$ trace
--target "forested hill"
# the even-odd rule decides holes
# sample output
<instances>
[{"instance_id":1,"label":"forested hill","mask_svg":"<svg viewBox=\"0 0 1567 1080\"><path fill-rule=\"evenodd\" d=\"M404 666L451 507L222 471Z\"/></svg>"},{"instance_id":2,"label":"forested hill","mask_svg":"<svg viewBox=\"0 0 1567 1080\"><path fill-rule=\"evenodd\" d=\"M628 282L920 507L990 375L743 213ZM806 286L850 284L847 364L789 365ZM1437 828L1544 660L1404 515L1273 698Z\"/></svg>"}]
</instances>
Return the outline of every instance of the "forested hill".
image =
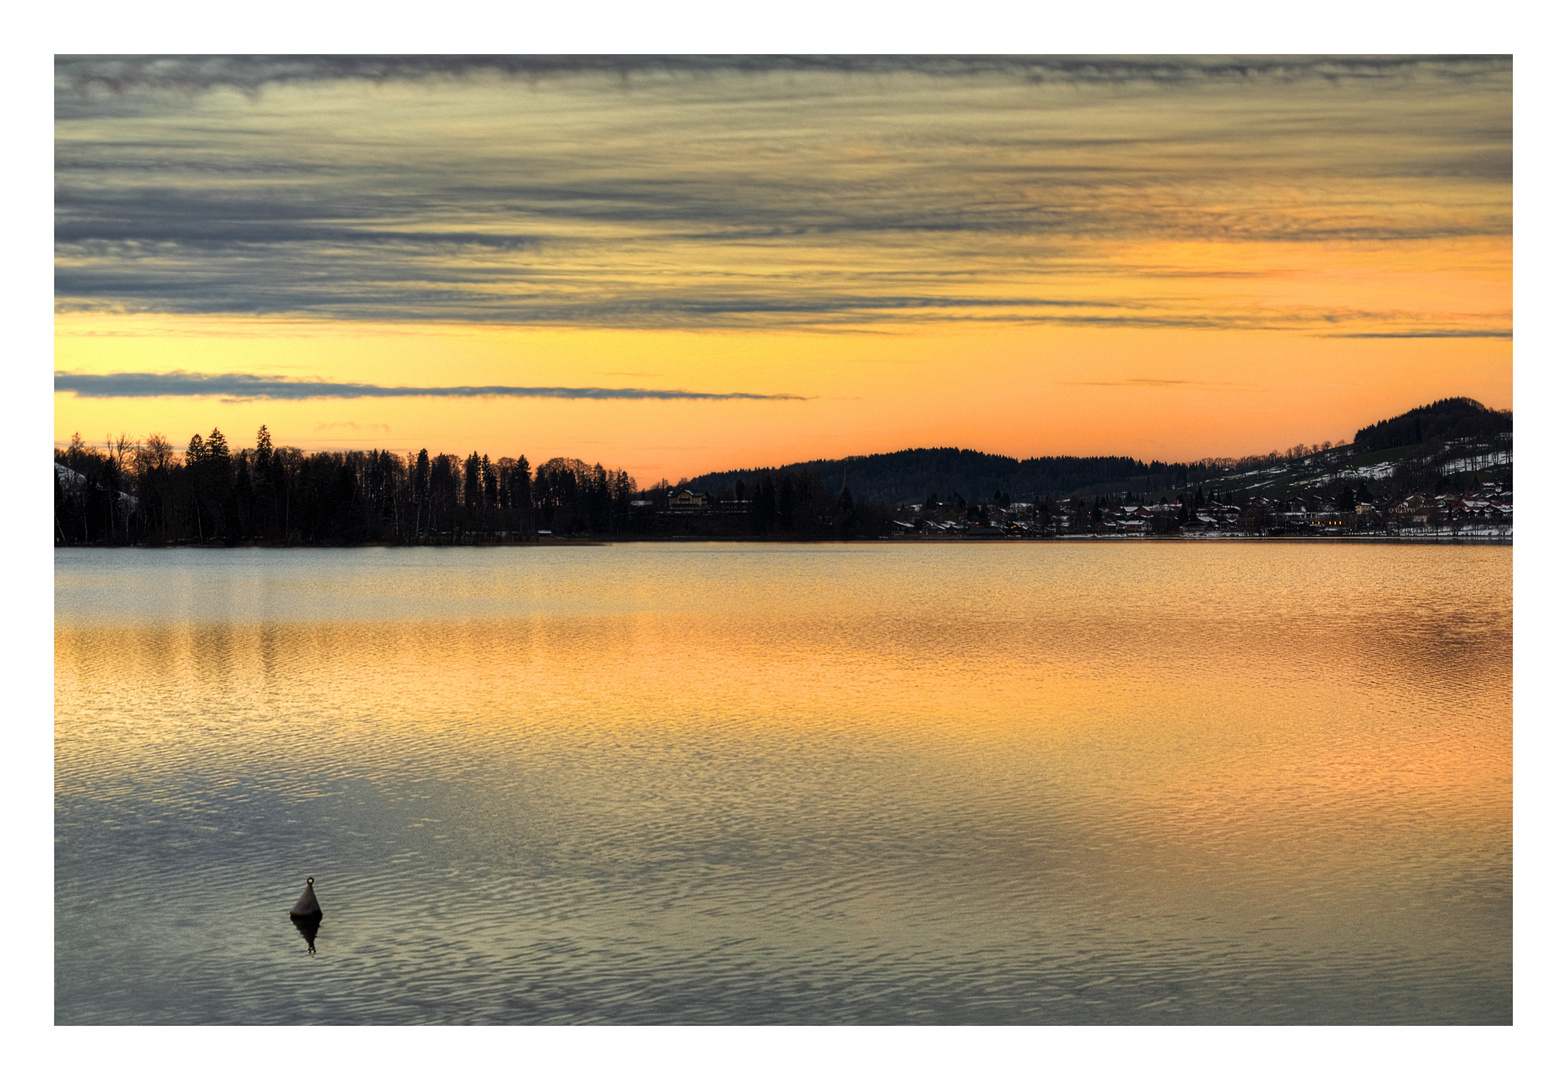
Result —
<instances>
[{"instance_id":1,"label":"forested hill","mask_svg":"<svg viewBox=\"0 0 1567 1080\"><path fill-rule=\"evenodd\" d=\"M1448 441L1489 437L1512 431L1512 412L1505 410L1492 410L1470 398L1448 398L1411 410L1394 418L1383 420L1357 431L1354 443L1364 453L1423 443L1432 439Z\"/></svg>"},{"instance_id":2,"label":"forested hill","mask_svg":"<svg viewBox=\"0 0 1567 1080\"><path fill-rule=\"evenodd\" d=\"M681 485L721 495L733 491L737 479L750 486L769 472L815 472L829 489L837 491L846 483L855 498L896 504L956 494L967 500L995 500L1001 495L1017 502L1049 497L1092 496L1109 492L1156 493L1219 480L1248 469L1274 465L1288 475L1312 473L1329 461L1422 445L1441 446L1512 433L1512 412L1491 409L1469 398L1443 399L1360 429L1352 445L1328 455L1329 444L1302 446L1245 459L1211 459L1189 463L1146 462L1130 457L1041 457L1022 459L956 448L912 449L890 453L800 462L772 470L735 470L705 474Z\"/></svg>"},{"instance_id":3,"label":"forested hill","mask_svg":"<svg viewBox=\"0 0 1567 1080\"><path fill-rule=\"evenodd\" d=\"M783 466L781 472L815 471L834 492L846 483L855 498L892 503L924 499L933 494L945 498L955 493L966 499L993 499L998 492L1018 500L1063 495L1100 486L1134 486L1138 491L1182 487L1206 478L1212 470L1202 466L1143 462L1131 457L1041 457L1022 459L958 448L929 448L836 459L820 459ZM684 483L693 490L731 492L737 479L751 484L759 470L738 470L705 474Z\"/></svg>"}]
</instances>

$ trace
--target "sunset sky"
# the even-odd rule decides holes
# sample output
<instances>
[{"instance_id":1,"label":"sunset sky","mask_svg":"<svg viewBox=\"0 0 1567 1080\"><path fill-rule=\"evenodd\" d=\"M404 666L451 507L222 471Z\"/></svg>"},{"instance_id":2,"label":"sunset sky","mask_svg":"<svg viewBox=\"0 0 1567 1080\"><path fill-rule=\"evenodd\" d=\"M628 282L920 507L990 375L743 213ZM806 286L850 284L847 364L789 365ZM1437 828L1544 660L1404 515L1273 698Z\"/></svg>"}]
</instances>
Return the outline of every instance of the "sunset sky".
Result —
<instances>
[{"instance_id":1,"label":"sunset sky","mask_svg":"<svg viewBox=\"0 0 1567 1080\"><path fill-rule=\"evenodd\" d=\"M723 469L921 446L958 446L1014 455L1120 453L1187 461L1352 437L1357 426L1455 394L1512 408L1512 67L1510 59L536 58L292 58L58 59L55 70L55 439L162 433L178 446L217 425L238 447L264 422L279 444L579 458L627 470L643 484Z\"/></svg>"}]
</instances>

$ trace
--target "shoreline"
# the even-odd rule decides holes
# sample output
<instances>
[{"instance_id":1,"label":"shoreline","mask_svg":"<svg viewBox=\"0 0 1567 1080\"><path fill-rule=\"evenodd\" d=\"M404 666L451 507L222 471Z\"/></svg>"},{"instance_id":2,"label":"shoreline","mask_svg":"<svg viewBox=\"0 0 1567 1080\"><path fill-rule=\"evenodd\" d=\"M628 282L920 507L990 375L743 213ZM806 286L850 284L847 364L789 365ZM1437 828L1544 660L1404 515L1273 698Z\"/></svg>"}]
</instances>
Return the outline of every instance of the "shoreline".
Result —
<instances>
[{"instance_id":1,"label":"shoreline","mask_svg":"<svg viewBox=\"0 0 1567 1080\"><path fill-rule=\"evenodd\" d=\"M1513 546L1513 536L1204 536L1172 537L1071 535L1062 537L996 536L965 537L935 536L832 538L784 538L760 536L729 536L677 535L588 538L488 539L454 543L390 543L374 541L355 543L285 544L250 542L229 544L217 542L183 542L160 544L54 544L54 550L220 550L257 549L280 550L341 550L361 548L410 549L601 547L622 544L676 544L711 543L803 545L850 544L891 545L929 544L938 545L966 545L1012 543L1057 543L1072 544L1127 543L1176 544L1191 543L1396 544L1471 546Z\"/></svg>"}]
</instances>

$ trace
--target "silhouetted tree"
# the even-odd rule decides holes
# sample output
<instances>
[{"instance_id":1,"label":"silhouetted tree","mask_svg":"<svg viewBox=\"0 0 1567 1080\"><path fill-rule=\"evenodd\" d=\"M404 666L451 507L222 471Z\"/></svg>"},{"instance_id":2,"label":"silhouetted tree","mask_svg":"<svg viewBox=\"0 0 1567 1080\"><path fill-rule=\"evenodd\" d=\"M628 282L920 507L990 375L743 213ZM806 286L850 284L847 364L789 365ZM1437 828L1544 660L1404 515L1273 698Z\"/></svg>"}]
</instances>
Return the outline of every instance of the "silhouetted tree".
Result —
<instances>
[{"instance_id":1,"label":"silhouetted tree","mask_svg":"<svg viewBox=\"0 0 1567 1080\"><path fill-rule=\"evenodd\" d=\"M780 477L777 492L778 522L780 530L787 534L793 534L797 527L795 512L797 497L797 485L793 474L785 474Z\"/></svg>"},{"instance_id":2,"label":"silhouetted tree","mask_svg":"<svg viewBox=\"0 0 1567 1080\"><path fill-rule=\"evenodd\" d=\"M476 451L469 455L464 464L464 474L463 501L465 520L472 527L479 527L482 484L480 458Z\"/></svg>"}]
</instances>

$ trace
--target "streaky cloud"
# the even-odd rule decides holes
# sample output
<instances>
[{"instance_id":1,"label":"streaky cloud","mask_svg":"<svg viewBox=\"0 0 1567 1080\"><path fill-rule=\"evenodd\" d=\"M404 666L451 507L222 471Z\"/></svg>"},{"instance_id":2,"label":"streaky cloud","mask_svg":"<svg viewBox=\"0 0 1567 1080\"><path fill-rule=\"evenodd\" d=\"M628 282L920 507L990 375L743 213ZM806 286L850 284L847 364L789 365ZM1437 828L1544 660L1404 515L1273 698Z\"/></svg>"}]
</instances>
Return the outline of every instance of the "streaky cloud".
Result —
<instances>
[{"instance_id":1,"label":"streaky cloud","mask_svg":"<svg viewBox=\"0 0 1567 1080\"><path fill-rule=\"evenodd\" d=\"M1457 338L1510 339L1514 336L1510 329L1476 329L1456 328L1454 329L1430 329L1403 331L1337 333L1318 335L1327 337L1365 339L1434 339Z\"/></svg>"},{"instance_id":2,"label":"streaky cloud","mask_svg":"<svg viewBox=\"0 0 1567 1080\"><path fill-rule=\"evenodd\" d=\"M1341 80L1398 78L1418 69L1464 70L1478 64L1509 62L1499 56L1320 56L1152 57L984 55L828 55L503 55L437 56L401 55L57 56L55 61L57 94L86 95L96 91L119 95L135 91L192 94L227 88L254 95L271 86L332 81L385 83L492 76L537 81L554 77L603 75L623 83L638 77L696 77L724 75L813 74L871 75L917 74L932 77L1010 77L1034 83L1161 84L1216 80Z\"/></svg>"},{"instance_id":3,"label":"streaky cloud","mask_svg":"<svg viewBox=\"0 0 1567 1080\"><path fill-rule=\"evenodd\" d=\"M420 397L487 398L501 397L585 400L711 400L800 401L809 399L801 395L742 392L707 392L676 389L536 386L455 386L417 387L322 381L245 373L205 374L179 371L162 373L136 372L89 374L55 371L55 391L90 398L207 397L284 400Z\"/></svg>"},{"instance_id":4,"label":"streaky cloud","mask_svg":"<svg viewBox=\"0 0 1567 1080\"><path fill-rule=\"evenodd\" d=\"M296 317L363 322L466 322L527 326L895 331L919 323L999 322L1327 330L1258 302L1243 276L1287 271L1319 249L1458 244L1495 264L1512 234L1512 61L1509 57L545 56L57 57L54 221L56 310ZM1262 260L1184 259L1194 246L1261 253ZM1409 320L1359 318L1337 330L1404 332ZM1496 331L1497 313L1465 312L1438 320Z\"/></svg>"}]
</instances>

